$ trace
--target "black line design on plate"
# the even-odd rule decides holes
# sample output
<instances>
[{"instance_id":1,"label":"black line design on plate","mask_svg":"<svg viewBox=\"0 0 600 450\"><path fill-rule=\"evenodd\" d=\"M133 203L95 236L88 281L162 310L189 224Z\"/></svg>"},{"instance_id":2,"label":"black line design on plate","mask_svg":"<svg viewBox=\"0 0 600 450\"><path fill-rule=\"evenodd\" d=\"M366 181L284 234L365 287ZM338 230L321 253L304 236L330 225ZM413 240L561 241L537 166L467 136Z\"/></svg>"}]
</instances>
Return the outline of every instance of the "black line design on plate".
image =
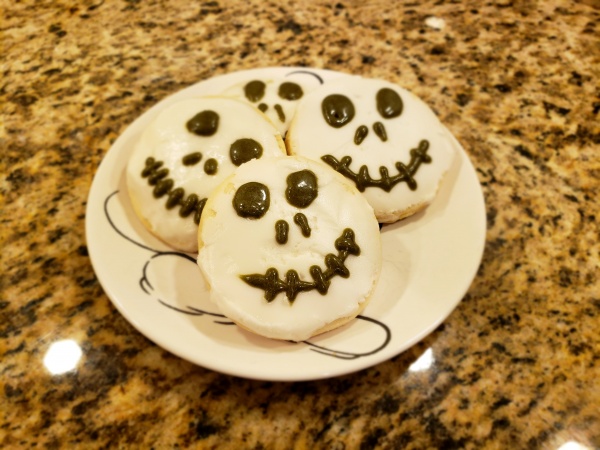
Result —
<instances>
[{"instance_id":1,"label":"black line design on plate","mask_svg":"<svg viewBox=\"0 0 600 450\"><path fill-rule=\"evenodd\" d=\"M172 256L179 257L196 265L196 260L188 254L174 251L161 251L153 248L141 243L127 235L119 229L111 217L108 206L111 199L118 195L120 190L116 190L107 196L104 202L104 211L106 219L113 230L120 236L128 242L144 250L151 252L152 254L144 264L142 268L142 275L139 281L140 289L146 294L151 296L154 288L148 278L147 271L150 264L156 258L167 256ZM384 337L381 343L375 349L365 352L353 352L338 350L315 344L307 340L301 342L310 347L310 350L323 355L345 360L352 360L372 355L384 349L389 343L391 339L391 331L387 325L375 319L360 314L356 319L369 322L380 328L384 331ZM163 299L157 298L158 302L165 307L173 311L183 314L194 316L208 316L214 318L213 323L220 325L230 326L235 324L223 315L219 313L204 310L189 306L185 309L171 305Z\"/></svg>"},{"instance_id":2,"label":"black line design on plate","mask_svg":"<svg viewBox=\"0 0 600 450\"><path fill-rule=\"evenodd\" d=\"M303 342L311 347L312 351L340 359L349 360L353 360L362 357L372 355L380 351L388 345L391 339L391 331L389 327L382 322L372 318L360 315L357 315L356 319L370 322L382 328L385 336L382 343L376 349L366 352L358 353L335 350L306 341Z\"/></svg>"},{"instance_id":3,"label":"black line design on plate","mask_svg":"<svg viewBox=\"0 0 600 450\"><path fill-rule=\"evenodd\" d=\"M323 81L322 77L317 74L307 70L296 70L284 75L287 77L296 74L305 74L314 76L320 83L320 84L324 84L324 79Z\"/></svg>"},{"instance_id":4,"label":"black line design on plate","mask_svg":"<svg viewBox=\"0 0 600 450\"><path fill-rule=\"evenodd\" d=\"M194 316L201 316L206 315L215 317L226 318L224 315L217 313L207 311L192 307L188 306L187 305L187 309L183 309L175 307L159 299L158 298L159 303L168 308L181 313ZM223 325L234 325L234 322L224 320L220 321L215 321L213 322Z\"/></svg>"},{"instance_id":5,"label":"black line design on plate","mask_svg":"<svg viewBox=\"0 0 600 450\"><path fill-rule=\"evenodd\" d=\"M157 253L158 251L151 248L134 240L126 235L118 229L112 220L108 212L108 203L111 199L113 197L119 193L119 190L117 190L112 193L105 199L104 206L104 212L107 219L110 225L115 231L118 234L126 240L135 245L143 249L153 252Z\"/></svg>"},{"instance_id":6,"label":"black line design on plate","mask_svg":"<svg viewBox=\"0 0 600 450\"><path fill-rule=\"evenodd\" d=\"M151 262L158 258L172 256L181 258L196 265L196 260L188 254L171 250L167 251L161 251L153 248L141 243L127 235L117 227L110 214L108 208L109 202L121 191L117 190L107 196L104 202L104 212L108 222L113 230L120 236L132 244L144 250L151 252L152 254L145 262L141 270L142 273L138 283L142 291L146 294L152 297L152 291L154 291L154 287L150 281L147 272ZM158 302L164 306L178 312L200 316L205 315L222 319L226 318L222 314L201 310L189 307L191 312L178 308L157 297ZM221 324L229 324L222 320L213 320L214 323Z\"/></svg>"}]
</instances>

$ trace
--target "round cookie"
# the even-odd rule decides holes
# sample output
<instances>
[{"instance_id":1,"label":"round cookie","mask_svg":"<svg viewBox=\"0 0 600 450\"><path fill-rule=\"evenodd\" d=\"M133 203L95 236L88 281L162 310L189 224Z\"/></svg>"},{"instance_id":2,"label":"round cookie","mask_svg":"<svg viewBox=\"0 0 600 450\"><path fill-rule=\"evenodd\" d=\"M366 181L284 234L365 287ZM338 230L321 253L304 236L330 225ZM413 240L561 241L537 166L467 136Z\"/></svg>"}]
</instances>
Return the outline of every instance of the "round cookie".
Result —
<instances>
[{"instance_id":1,"label":"round cookie","mask_svg":"<svg viewBox=\"0 0 600 450\"><path fill-rule=\"evenodd\" d=\"M210 296L223 314L243 328L270 338L295 341L301 341L344 324L361 312L370 299L381 270L381 246L379 228L371 206L349 181L322 163L299 157L281 157L252 161L239 168L215 190L208 200L200 223L198 263L210 287Z\"/></svg>"},{"instance_id":2,"label":"round cookie","mask_svg":"<svg viewBox=\"0 0 600 450\"><path fill-rule=\"evenodd\" d=\"M206 199L213 189L239 166L251 159L285 154L285 148L279 132L259 111L247 104L230 98L204 97L184 100L173 104L161 111L142 133L129 160L126 173L128 190L135 212L150 231L169 245L179 250L192 253L197 251L197 233L198 225Z\"/></svg>"},{"instance_id":3,"label":"round cookie","mask_svg":"<svg viewBox=\"0 0 600 450\"><path fill-rule=\"evenodd\" d=\"M250 103L264 113L271 121L284 137L295 113L298 102L308 93L320 85L320 79L307 74L303 71L291 72L286 77L266 78L252 78L234 85L227 89L223 94Z\"/></svg>"},{"instance_id":4,"label":"round cookie","mask_svg":"<svg viewBox=\"0 0 600 450\"><path fill-rule=\"evenodd\" d=\"M301 101L286 137L286 146L289 153L322 160L354 182L373 207L379 222L390 223L413 214L433 201L443 177L453 163L454 151L448 133L431 109L421 100L407 90L387 81L352 76L343 78L314 90Z\"/></svg>"}]
</instances>

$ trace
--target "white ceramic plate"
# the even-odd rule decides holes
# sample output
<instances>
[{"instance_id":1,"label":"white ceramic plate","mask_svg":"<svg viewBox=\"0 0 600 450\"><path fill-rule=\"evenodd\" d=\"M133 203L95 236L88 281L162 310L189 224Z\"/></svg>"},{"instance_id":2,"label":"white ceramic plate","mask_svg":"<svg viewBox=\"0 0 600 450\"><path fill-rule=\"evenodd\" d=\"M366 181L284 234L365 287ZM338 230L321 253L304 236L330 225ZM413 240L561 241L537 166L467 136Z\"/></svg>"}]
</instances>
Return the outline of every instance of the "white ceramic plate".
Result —
<instances>
[{"instance_id":1,"label":"white ceramic plate","mask_svg":"<svg viewBox=\"0 0 600 450\"><path fill-rule=\"evenodd\" d=\"M485 240L485 208L482 192L474 169L460 144L452 137L459 156L443 182L440 194L425 211L399 223L382 227L384 261L381 279L371 302L359 318L338 329L301 343L274 341L254 335L230 323L208 299L207 288L193 256L176 252L148 233L133 212L126 190L124 172L132 148L141 131L158 112L173 102L187 97L218 93L230 86L253 77L306 76L327 82L344 75L337 72L300 68L266 68L233 73L197 83L160 102L133 122L116 141L102 162L94 178L87 205L86 230L89 252L95 272L107 295L125 318L144 335L165 349L191 362L220 372L248 378L278 381L310 380L347 374L382 362L402 352L432 332L454 309L467 291L480 264Z\"/></svg>"}]
</instances>

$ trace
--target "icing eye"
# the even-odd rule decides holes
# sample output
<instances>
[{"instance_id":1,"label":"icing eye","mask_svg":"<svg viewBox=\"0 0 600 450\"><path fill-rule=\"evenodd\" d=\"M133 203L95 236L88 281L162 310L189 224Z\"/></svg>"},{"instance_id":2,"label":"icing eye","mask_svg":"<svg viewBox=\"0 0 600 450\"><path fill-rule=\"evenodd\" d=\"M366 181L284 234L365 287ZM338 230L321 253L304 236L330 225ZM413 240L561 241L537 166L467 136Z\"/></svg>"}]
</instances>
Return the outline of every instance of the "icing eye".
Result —
<instances>
[{"instance_id":1,"label":"icing eye","mask_svg":"<svg viewBox=\"0 0 600 450\"><path fill-rule=\"evenodd\" d=\"M383 118L388 119L398 117L402 113L403 107L403 103L401 97L394 90L387 88L381 88L376 95L376 103L378 112Z\"/></svg>"},{"instance_id":2,"label":"icing eye","mask_svg":"<svg viewBox=\"0 0 600 450\"><path fill-rule=\"evenodd\" d=\"M302 88L298 84L291 82L285 82L280 85L278 90L278 94L280 98L291 101L300 99L303 95Z\"/></svg>"},{"instance_id":3,"label":"icing eye","mask_svg":"<svg viewBox=\"0 0 600 450\"><path fill-rule=\"evenodd\" d=\"M261 183L255 182L248 182L239 187L236 192L233 199L233 206L239 216L244 218L255 219L260 219L268 211L270 204L270 195L268 187Z\"/></svg>"},{"instance_id":4,"label":"icing eye","mask_svg":"<svg viewBox=\"0 0 600 450\"><path fill-rule=\"evenodd\" d=\"M324 98L322 102L322 112L326 122L331 126L335 128L341 128L352 120L355 114L355 109L351 100L346 96L338 94L333 94Z\"/></svg>"},{"instance_id":5,"label":"icing eye","mask_svg":"<svg viewBox=\"0 0 600 450\"><path fill-rule=\"evenodd\" d=\"M211 136L215 134L218 128L219 120L219 115L215 112L210 110L206 110L197 114L186 123L186 128L192 133L201 136Z\"/></svg>"},{"instance_id":6,"label":"icing eye","mask_svg":"<svg viewBox=\"0 0 600 450\"><path fill-rule=\"evenodd\" d=\"M266 86L264 82L258 80L254 80L247 83L244 87L244 92L247 99L252 102L257 102L262 99L265 93Z\"/></svg>"},{"instance_id":7,"label":"icing eye","mask_svg":"<svg viewBox=\"0 0 600 450\"><path fill-rule=\"evenodd\" d=\"M238 166L253 159L256 159L262 157L263 149L260 143L252 139L247 138L243 138L235 141L230 147L230 157L233 164Z\"/></svg>"},{"instance_id":8,"label":"icing eye","mask_svg":"<svg viewBox=\"0 0 600 450\"><path fill-rule=\"evenodd\" d=\"M299 208L305 208L311 204L313 200L317 197L318 193L317 177L311 170L304 170L292 173L286 178L287 186L285 195L287 200L290 204Z\"/></svg>"}]
</instances>

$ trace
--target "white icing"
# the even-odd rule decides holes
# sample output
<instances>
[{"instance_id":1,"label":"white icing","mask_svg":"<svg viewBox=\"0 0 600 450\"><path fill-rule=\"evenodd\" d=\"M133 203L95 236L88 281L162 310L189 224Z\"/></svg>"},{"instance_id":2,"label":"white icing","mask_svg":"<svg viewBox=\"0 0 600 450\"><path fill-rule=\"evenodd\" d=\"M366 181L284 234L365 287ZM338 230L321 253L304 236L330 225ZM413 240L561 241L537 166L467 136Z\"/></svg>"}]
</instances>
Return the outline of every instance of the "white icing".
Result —
<instances>
[{"instance_id":1,"label":"white icing","mask_svg":"<svg viewBox=\"0 0 600 450\"><path fill-rule=\"evenodd\" d=\"M325 325L337 319L355 315L360 305L372 292L381 268L381 249L379 228L372 209L351 183L322 163L297 157L282 157L269 160L265 158L244 164L214 192L206 206L200 223L198 263L211 287L211 299L217 303L222 313L240 325L257 333L272 338L299 341L307 339ZM351 273L348 279L333 276L327 295L322 295L315 290L299 293L292 305L282 291L271 303L266 302L263 289L248 285L239 275L262 274L272 267L278 270L280 279L284 279L287 271L294 268L302 281L313 281L308 269L315 264L326 270L324 259L328 253L338 254L334 243L346 227L355 231L355 240L361 251L359 256L349 255L344 263ZM236 189L250 181L257 181L269 187L270 207L261 219L252 219L239 217L232 204ZM318 183L318 195L307 208L298 208L289 204L285 197L286 179L289 174L307 168L317 175ZM277 244L275 237L275 222L282 219L289 223L289 238L287 244ZM310 238L304 237L292 218L298 212L305 214L312 231Z\"/></svg>"},{"instance_id":2,"label":"white icing","mask_svg":"<svg viewBox=\"0 0 600 450\"><path fill-rule=\"evenodd\" d=\"M390 214L397 220L397 212L409 210L421 205L430 203L436 195L440 181L451 165L454 155L454 151L445 129L431 109L420 99L405 89L387 81L351 76L326 84L304 97L298 106L295 117L286 138L287 152L319 160L326 154L334 156L338 161L347 155L352 158L351 169L357 174L361 166L366 165L372 178L379 179L381 165L388 169L390 176L398 174L395 163L400 161L406 165L410 162L410 150L416 148L423 139L429 142L428 154L432 159L431 163L421 165L414 176L418 186L415 191L410 190L406 183L402 182L394 186L389 193L378 187L366 187L364 194L381 221L387 221ZM343 127L335 129L325 121L321 108L322 100L330 94L342 94L351 99L355 108L355 117ZM383 119L377 110L376 95L381 88L391 88L399 94L403 102L403 111L397 118ZM369 128L368 135L359 146L354 143L355 130L362 124ZM372 128L375 122L383 122L388 138L385 143L380 140Z\"/></svg>"},{"instance_id":3,"label":"white icing","mask_svg":"<svg viewBox=\"0 0 600 450\"><path fill-rule=\"evenodd\" d=\"M230 158L230 145L240 138L250 138L260 143L263 149L262 157L280 155L284 154L282 138L277 130L257 110L242 102L228 98L204 97L185 100L174 104L160 112L150 125L145 129L135 147L127 168L127 185L135 209L153 233L171 246L182 251L193 252L197 251L197 226L193 219L194 214L182 219L179 214L179 206L167 211L165 206L167 199L166 195L158 199L153 196L153 187L141 175L148 157L164 162L164 167L169 169L169 178L173 179L175 188L182 187L185 192L185 197L194 192L200 199L206 198L219 183L232 173L235 167ZM198 113L206 110L212 110L220 116L217 133L209 137L195 135L186 129L186 122ZM182 162L182 157L195 152L202 152L202 159L197 165L185 166ZM207 175L204 171L204 164L210 157L218 161L218 172L214 175Z\"/></svg>"},{"instance_id":4,"label":"white icing","mask_svg":"<svg viewBox=\"0 0 600 450\"><path fill-rule=\"evenodd\" d=\"M268 108L263 112L280 132L282 136L285 136L296 110L299 100L288 100L281 98L278 94L278 90L282 83L291 82L299 85L303 92L302 97L320 85L319 79L301 72L284 77L280 77L267 79L261 78L249 78L248 80L230 87L223 94L249 103L258 108L259 104L264 103ZM250 82L255 80L260 81L266 84L265 95L259 100L254 102L249 100L244 93L244 87ZM275 104L281 106L286 120L281 120L275 108Z\"/></svg>"}]
</instances>

